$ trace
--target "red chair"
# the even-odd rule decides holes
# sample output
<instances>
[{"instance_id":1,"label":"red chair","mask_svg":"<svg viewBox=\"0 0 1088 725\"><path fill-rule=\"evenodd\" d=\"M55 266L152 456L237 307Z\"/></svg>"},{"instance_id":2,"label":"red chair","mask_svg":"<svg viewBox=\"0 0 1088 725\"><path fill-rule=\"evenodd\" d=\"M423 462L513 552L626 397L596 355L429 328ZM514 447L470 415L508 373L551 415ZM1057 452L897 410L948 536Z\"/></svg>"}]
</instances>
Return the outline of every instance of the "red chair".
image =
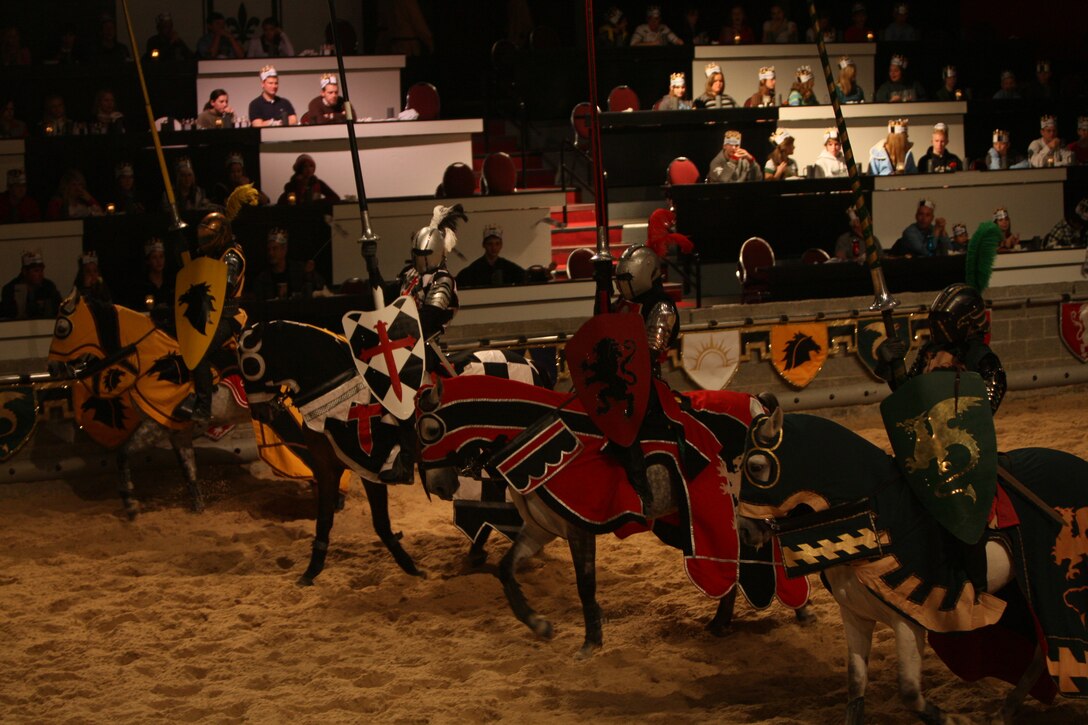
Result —
<instances>
[{"instance_id":1,"label":"red chair","mask_svg":"<svg viewBox=\"0 0 1088 725\"><path fill-rule=\"evenodd\" d=\"M486 157L482 168L483 180L482 186L488 195L500 195L511 194L516 191L517 170L512 158L506 152L495 152Z\"/></svg>"},{"instance_id":2,"label":"red chair","mask_svg":"<svg viewBox=\"0 0 1088 725\"><path fill-rule=\"evenodd\" d=\"M802 264L822 264L826 262L830 259L830 255L826 250L819 248L809 248L802 254L801 261Z\"/></svg>"},{"instance_id":3,"label":"red chair","mask_svg":"<svg viewBox=\"0 0 1088 725\"><path fill-rule=\"evenodd\" d=\"M607 103L609 112L637 111L640 110L640 102L637 94L628 85L619 85L610 92Z\"/></svg>"},{"instance_id":4,"label":"red chair","mask_svg":"<svg viewBox=\"0 0 1088 725\"><path fill-rule=\"evenodd\" d=\"M775 258L773 250L767 241L758 237L752 237L745 241L740 249L737 265L737 278L741 285L743 303L761 302L769 296L769 288L765 269L775 266Z\"/></svg>"},{"instance_id":5,"label":"red chair","mask_svg":"<svg viewBox=\"0 0 1088 725\"><path fill-rule=\"evenodd\" d=\"M592 259L595 254L593 250L586 248L580 248L571 252L568 258L566 267L568 279L589 279L593 277L594 271Z\"/></svg>"},{"instance_id":6,"label":"red chair","mask_svg":"<svg viewBox=\"0 0 1088 725\"><path fill-rule=\"evenodd\" d=\"M407 93L405 107L413 109L419 114L419 120L423 121L434 120L439 117L440 107L440 100L437 90L431 83L419 82L411 86Z\"/></svg>"},{"instance_id":7,"label":"red chair","mask_svg":"<svg viewBox=\"0 0 1088 725\"><path fill-rule=\"evenodd\" d=\"M571 114L571 124L574 134L574 139L573 143L576 148L584 148L589 146L590 142L590 131L592 107L589 102L581 102L574 107Z\"/></svg>"},{"instance_id":8,"label":"red chair","mask_svg":"<svg viewBox=\"0 0 1088 725\"><path fill-rule=\"evenodd\" d=\"M472 168L461 162L455 162L447 167L443 175L442 183L439 188L439 196L446 197L466 197L474 195L476 188L476 178Z\"/></svg>"},{"instance_id":9,"label":"red chair","mask_svg":"<svg viewBox=\"0 0 1088 725\"><path fill-rule=\"evenodd\" d=\"M692 161L685 157L677 157L669 163L667 168L666 185L689 184L699 183L701 179L701 175L698 168Z\"/></svg>"}]
</instances>

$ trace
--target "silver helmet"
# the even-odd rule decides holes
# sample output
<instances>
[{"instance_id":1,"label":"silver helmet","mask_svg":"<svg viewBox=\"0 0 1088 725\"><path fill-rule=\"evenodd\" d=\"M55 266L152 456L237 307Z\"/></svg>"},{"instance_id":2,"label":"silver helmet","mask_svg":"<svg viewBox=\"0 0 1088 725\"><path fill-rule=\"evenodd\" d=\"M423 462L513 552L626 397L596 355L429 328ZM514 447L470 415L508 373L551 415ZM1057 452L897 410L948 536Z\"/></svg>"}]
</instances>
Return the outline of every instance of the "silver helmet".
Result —
<instances>
[{"instance_id":1,"label":"silver helmet","mask_svg":"<svg viewBox=\"0 0 1088 725\"><path fill-rule=\"evenodd\" d=\"M649 291L657 280L662 276L660 259L652 249L642 244L636 244L627 248L621 256L617 264L616 273L617 286L622 297L630 301Z\"/></svg>"},{"instance_id":2,"label":"silver helmet","mask_svg":"<svg viewBox=\"0 0 1088 725\"><path fill-rule=\"evenodd\" d=\"M430 224L418 230L412 237L412 262L419 275L433 272L444 264L447 254L455 248L457 240L455 231L458 218L467 221L462 205L456 204L451 207L435 206Z\"/></svg>"}]
</instances>

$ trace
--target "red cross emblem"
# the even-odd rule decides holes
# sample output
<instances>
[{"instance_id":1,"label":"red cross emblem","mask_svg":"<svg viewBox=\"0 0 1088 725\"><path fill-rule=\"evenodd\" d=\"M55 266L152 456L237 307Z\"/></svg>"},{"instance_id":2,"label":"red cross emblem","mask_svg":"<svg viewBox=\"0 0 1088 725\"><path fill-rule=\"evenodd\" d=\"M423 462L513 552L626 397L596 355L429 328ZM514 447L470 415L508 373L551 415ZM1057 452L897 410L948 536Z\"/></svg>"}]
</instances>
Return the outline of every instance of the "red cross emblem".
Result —
<instances>
[{"instance_id":1,"label":"red cross emblem","mask_svg":"<svg viewBox=\"0 0 1088 725\"><path fill-rule=\"evenodd\" d=\"M378 321L375 328L379 338L378 345L360 350L358 357L361 361L368 363L374 357L379 354L383 356L387 373L390 377L392 389L397 400L402 400L402 387L398 370L393 357L394 350L405 348L410 349L415 345L416 339L410 336L393 341L389 339L387 324L383 321Z\"/></svg>"}]
</instances>

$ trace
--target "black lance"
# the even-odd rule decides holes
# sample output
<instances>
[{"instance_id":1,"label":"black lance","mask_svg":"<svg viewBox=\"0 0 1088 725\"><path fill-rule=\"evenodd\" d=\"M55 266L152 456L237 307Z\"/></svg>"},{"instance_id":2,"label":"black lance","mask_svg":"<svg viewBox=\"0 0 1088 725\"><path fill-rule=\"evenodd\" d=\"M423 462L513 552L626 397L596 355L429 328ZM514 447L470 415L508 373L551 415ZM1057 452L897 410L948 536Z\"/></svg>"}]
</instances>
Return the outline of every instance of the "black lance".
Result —
<instances>
[{"instance_id":1,"label":"black lance","mask_svg":"<svg viewBox=\"0 0 1088 725\"><path fill-rule=\"evenodd\" d=\"M369 219L367 198L360 164L358 144L354 126L356 117L350 101L349 92L340 38L335 0L328 0L331 27L334 48L337 61L341 92L343 97L345 117L362 229L362 233L358 241L360 248L367 243L377 244L379 238L372 230ZM384 297L381 287L376 257L368 258L364 255L376 310L385 307Z\"/></svg>"},{"instance_id":2,"label":"black lance","mask_svg":"<svg viewBox=\"0 0 1088 725\"><path fill-rule=\"evenodd\" d=\"M612 293L613 258L610 251L609 242L607 189L607 173L604 168L601 141L596 68L593 0L585 0L585 18L590 115L589 132L594 174L595 215L597 222L597 234L596 249L593 261L596 285L594 314L609 313Z\"/></svg>"},{"instance_id":3,"label":"black lance","mask_svg":"<svg viewBox=\"0 0 1088 725\"><path fill-rule=\"evenodd\" d=\"M865 260L870 273L875 298L869 309L881 312L887 339L896 339L893 317L893 310L900 303L888 290L882 269L881 256L872 233L872 218L861 189L860 175L849 138L847 128L835 87L835 82L817 15L815 0L810 0L808 4L810 18L828 91L835 116L837 129L849 176L852 181L853 207L861 223L865 248ZM899 378L904 364L901 359L894 363L896 377Z\"/></svg>"}]
</instances>

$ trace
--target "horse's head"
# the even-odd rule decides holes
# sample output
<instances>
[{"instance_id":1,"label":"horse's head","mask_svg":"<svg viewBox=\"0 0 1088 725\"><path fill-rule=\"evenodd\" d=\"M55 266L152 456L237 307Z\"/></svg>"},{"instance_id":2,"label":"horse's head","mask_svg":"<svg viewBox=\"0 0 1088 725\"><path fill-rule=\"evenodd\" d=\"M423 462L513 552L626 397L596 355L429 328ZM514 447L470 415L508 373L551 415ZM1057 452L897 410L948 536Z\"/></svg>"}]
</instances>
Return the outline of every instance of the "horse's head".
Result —
<instances>
[{"instance_id":1,"label":"horse's head","mask_svg":"<svg viewBox=\"0 0 1088 725\"><path fill-rule=\"evenodd\" d=\"M420 463L420 474L426 491L444 500L451 500L459 488L459 472L463 472L466 466L461 456L461 452L454 447L443 445L447 426L442 405L443 380L439 377L433 385L424 387L417 396L416 417L416 429L422 452Z\"/></svg>"},{"instance_id":2,"label":"horse's head","mask_svg":"<svg viewBox=\"0 0 1088 725\"><path fill-rule=\"evenodd\" d=\"M243 382L252 415L258 421L269 423L282 408L284 391L297 392L297 383L292 390L291 381L281 381L273 373L274 366L268 358L266 352L275 346L273 326L267 324L257 323L243 331L238 341L239 365L242 374Z\"/></svg>"},{"instance_id":3,"label":"horse's head","mask_svg":"<svg viewBox=\"0 0 1088 725\"><path fill-rule=\"evenodd\" d=\"M76 287L63 301L59 309L48 354L48 363L50 372L55 375L65 374L72 367L95 358L103 358L105 354L100 345L94 319L85 301L79 293Z\"/></svg>"}]
</instances>

